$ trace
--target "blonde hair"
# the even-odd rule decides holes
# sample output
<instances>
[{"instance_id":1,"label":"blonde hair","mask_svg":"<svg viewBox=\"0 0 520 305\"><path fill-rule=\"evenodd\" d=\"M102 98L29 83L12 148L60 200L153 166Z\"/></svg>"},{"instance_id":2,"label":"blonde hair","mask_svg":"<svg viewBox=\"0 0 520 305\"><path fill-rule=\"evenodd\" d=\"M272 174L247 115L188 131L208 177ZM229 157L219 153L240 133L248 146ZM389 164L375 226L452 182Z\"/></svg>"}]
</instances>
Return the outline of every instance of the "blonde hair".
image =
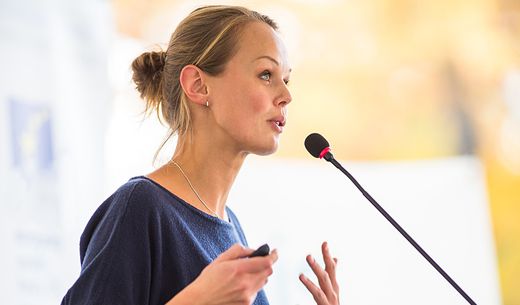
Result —
<instances>
[{"instance_id":1,"label":"blonde hair","mask_svg":"<svg viewBox=\"0 0 520 305\"><path fill-rule=\"evenodd\" d=\"M171 36L167 50L146 52L137 57L132 63L133 80L140 95L146 102L145 113L150 114L155 111L161 121L163 120L169 125L169 132L167 137L158 149L156 156L169 139L176 133L183 136L191 129L191 123L187 98L182 89L179 79L181 71L186 65L195 65L203 71L214 76L220 74L224 69L225 65L237 51L237 46L240 34L246 24L253 21L259 21L265 23L275 30L279 29L275 22L267 16L243 7L214 5L201 7L190 13L178 26Z\"/></svg>"}]
</instances>

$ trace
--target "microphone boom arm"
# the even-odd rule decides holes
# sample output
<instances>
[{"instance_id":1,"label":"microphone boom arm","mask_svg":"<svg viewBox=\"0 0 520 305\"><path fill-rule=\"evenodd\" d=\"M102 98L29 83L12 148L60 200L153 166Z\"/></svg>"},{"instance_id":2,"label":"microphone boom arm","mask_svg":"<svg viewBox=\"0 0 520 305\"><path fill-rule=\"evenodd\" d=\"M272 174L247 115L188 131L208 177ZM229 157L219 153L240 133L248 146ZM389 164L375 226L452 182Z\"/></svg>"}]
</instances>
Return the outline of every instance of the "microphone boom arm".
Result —
<instances>
[{"instance_id":1,"label":"microphone boom arm","mask_svg":"<svg viewBox=\"0 0 520 305\"><path fill-rule=\"evenodd\" d=\"M326 160L332 164L346 175L358 189L385 218L391 223L412 246L435 268L457 291L464 297L469 304L476 305L476 304L469 296L435 261L424 249L397 223L377 202L369 193L364 190L364 189L357 181L340 163L336 161L331 153L329 151L322 157Z\"/></svg>"}]
</instances>

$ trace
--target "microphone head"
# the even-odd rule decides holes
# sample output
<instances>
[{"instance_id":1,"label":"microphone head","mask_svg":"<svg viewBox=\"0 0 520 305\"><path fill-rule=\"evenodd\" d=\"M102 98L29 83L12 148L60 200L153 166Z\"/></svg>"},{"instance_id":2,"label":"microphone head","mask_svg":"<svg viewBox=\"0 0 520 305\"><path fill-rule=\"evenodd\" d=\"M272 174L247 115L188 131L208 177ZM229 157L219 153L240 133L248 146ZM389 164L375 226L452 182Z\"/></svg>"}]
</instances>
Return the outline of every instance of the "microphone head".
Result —
<instances>
[{"instance_id":1,"label":"microphone head","mask_svg":"<svg viewBox=\"0 0 520 305\"><path fill-rule=\"evenodd\" d=\"M305 138L304 144L309 153L313 156L317 158L322 158L324 150L328 149L329 148L329 144L327 140L321 135L317 133L312 133Z\"/></svg>"}]
</instances>

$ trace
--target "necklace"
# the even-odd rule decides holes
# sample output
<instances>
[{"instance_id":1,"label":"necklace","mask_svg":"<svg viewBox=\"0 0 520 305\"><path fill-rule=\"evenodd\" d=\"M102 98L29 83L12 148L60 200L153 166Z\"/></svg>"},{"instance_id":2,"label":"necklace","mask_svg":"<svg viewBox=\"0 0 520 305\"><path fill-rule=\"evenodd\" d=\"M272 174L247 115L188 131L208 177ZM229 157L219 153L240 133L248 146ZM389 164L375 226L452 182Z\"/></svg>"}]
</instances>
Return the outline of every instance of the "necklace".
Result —
<instances>
[{"instance_id":1,"label":"necklace","mask_svg":"<svg viewBox=\"0 0 520 305\"><path fill-rule=\"evenodd\" d=\"M188 183L191 189L196 196L199 200L210 213L214 216L218 218L220 218L217 213L210 209L203 199L200 196L193 186L191 182L181 167L176 161L172 159L171 162L177 167Z\"/></svg>"}]
</instances>

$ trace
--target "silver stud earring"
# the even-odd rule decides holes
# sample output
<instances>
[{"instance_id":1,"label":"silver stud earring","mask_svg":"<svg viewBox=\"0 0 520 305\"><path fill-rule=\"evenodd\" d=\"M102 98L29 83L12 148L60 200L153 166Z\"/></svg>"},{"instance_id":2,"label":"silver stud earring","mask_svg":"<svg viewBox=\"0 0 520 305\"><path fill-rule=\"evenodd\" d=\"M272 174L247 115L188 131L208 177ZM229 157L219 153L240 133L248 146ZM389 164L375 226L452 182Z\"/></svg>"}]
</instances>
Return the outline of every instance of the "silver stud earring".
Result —
<instances>
[{"instance_id":1,"label":"silver stud earring","mask_svg":"<svg viewBox=\"0 0 520 305\"><path fill-rule=\"evenodd\" d=\"M206 107L209 107L209 101L207 99L206 103Z\"/></svg>"}]
</instances>

